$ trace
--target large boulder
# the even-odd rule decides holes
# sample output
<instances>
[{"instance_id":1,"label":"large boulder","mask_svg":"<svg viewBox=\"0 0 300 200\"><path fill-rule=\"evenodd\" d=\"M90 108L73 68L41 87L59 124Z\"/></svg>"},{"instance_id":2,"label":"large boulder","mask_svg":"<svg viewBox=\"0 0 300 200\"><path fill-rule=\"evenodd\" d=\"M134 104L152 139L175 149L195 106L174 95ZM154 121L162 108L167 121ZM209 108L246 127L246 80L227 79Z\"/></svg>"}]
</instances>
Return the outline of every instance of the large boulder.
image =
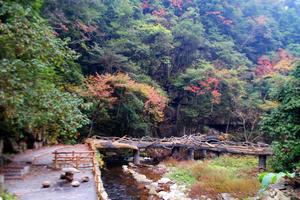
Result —
<instances>
[{"instance_id":1,"label":"large boulder","mask_svg":"<svg viewBox=\"0 0 300 200\"><path fill-rule=\"evenodd\" d=\"M74 173L80 173L80 171L75 168L70 167L68 168L63 168L62 170L65 174L64 178L69 182L72 182L74 178Z\"/></svg>"}]
</instances>

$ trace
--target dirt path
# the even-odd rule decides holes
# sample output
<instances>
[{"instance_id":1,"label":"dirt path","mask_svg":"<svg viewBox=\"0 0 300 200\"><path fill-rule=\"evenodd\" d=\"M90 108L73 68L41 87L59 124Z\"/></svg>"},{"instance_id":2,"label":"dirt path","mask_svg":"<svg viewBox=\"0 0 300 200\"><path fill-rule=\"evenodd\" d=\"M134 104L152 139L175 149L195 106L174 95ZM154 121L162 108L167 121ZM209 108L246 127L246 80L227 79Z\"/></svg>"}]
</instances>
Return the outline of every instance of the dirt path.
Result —
<instances>
[{"instance_id":1,"label":"dirt path","mask_svg":"<svg viewBox=\"0 0 300 200\"><path fill-rule=\"evenodd\" d=\"M52 162L53 157L52 152L56 150L65 151L86 151L90 149L85 145L56 145L54 146L44 147L40 149L36 150L29 150L22 154L16 155L13 159L14 162L28 162L32 163L30 173L25 176L23 180L10 180L5 182L6 187L8 191L17 195L20 200L96 200L96 190L93 175L91 170L81 170L79 174L75 174L75 180L80 178L84 176L89 176L90 180L89 182L80 184L80 187L75 188L65 183L65 181L59 179L61 172L60 170L55 170L51 168ZM49 181L53 184L50 188L44 189L41 187L42 181Z\"/></svg>"}]
</instances>

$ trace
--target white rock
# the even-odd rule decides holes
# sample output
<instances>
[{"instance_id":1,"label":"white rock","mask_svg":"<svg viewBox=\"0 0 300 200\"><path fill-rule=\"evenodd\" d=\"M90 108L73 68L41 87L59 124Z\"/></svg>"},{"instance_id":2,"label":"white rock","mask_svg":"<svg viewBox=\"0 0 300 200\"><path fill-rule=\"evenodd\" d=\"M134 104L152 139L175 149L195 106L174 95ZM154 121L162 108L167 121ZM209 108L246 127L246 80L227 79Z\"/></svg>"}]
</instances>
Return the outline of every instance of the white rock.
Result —
<instances>
[{"instance_id":1,"label":"white rock","mask_svg":"<svg viewBox=\"0 0 300 200\"><path fill-rule=\"evenodd\" d=\"M79 170L75 168L70 167L68 168L63 168L62 171L68 173L79 173L80 171Z\"/></svg>"},{"instance_id":2,"label":"white rock","mask_svg":"<svg viewBox=\"0 0 300 200\"><path fill-rule=\"evenodd\" d=\"M171 182L173 182L168 178L162 177L164 178L162 178L159 180L158 181L159 184L165 184Z\"/></svg>"},{"instance_id":3,"label":"white rock","mask_svg":"<svg viewBox=\"0 0 300 200\"><path fill-rule=\"evenodd\" d=\"M51 186L51 182L49 181L43 181L42 186L44 188L49 188Z\"/></svg>"},{"instance_id":4,"label":"white rock","mask_svg":"<svg viewBox=\"0 0 300 200\"><path fill-rule=\"evenodd\" d=\"M122 167L123 171L127 173L128 171L128 166L127 165L123 165Z\"/></svg>"},{"instance_id":5,"label":"white rock","mask_svg":"<svg viewBox=\"0 0 300 200\"><path fill-rule=\"evenodd\" d=\"M174 184L170 186L170 190L172 191L173 190L177 190L178 186L177 188L177 184Z\"/></svg>"},{"instance_id":6,"label":"white rock","mask_svg":"<svg viewBox=\"0 0 300 200\"><path fill-rule=\"evenodd\" d=\"M155 189L156 188L153 188L149 189L149 190L148 194L151 195L157 195L157 193Z\"/></svg>"},{"instance_id":7,"label":"white rock","mask_svg":"<svg viewBox=\"0 0 300 200\"><path fill-rule=\"evenodd\" d=\"M168 192L164 191L160 191L158 194L159 197L162 198L166 197L168 194Z\"/></svg>"},{"instance_id":8,"label":"white rock","mask_svg":"<svg viewBox=\"0 0 300 200\"><path fill-rule=\"evenodd\" d=\"M156 182L152 182L150 185L153 187L158 188L158 183Z\"/></svg>"},{"instance_id":9,"label":"white rock","mask_svg":"<svg viewBox=\"0 0 300 200\"><path fill-rule=\"evenodd\" d=\"M80 182L78 181L72 181L71 184L73 187L79 187L80 186Z\"/></svg>"},{"instance_id":10,"label":"white rock","mask_svg":"<svg viewBox=\"0 0 300 200\"><path fill-rule=\"evenodd\" d=\"M81 178L81 182L89 182L90 178L87 176L85 176Z\"/></svg>"},{"instance_id":11,"label":"white rock","mask_svg":"<svg viewBox=\"0 0 300 200\"><path fill-rule=\"evenodd\" d=\"M157 195L158 195L158 197L165 200L169 199L169 193L164 191L160 191Z\"/></svg>"},{"instance_id":12,"label":"white rock","mask_svg":"<svg viewBox=\"0 0 300 200\"><path fill-rule=\"evenodd\" d=\"M178 188L179 190L184 191L186 190L186 186L184 185L179 185Z\"/></svg>"}]
</instances>

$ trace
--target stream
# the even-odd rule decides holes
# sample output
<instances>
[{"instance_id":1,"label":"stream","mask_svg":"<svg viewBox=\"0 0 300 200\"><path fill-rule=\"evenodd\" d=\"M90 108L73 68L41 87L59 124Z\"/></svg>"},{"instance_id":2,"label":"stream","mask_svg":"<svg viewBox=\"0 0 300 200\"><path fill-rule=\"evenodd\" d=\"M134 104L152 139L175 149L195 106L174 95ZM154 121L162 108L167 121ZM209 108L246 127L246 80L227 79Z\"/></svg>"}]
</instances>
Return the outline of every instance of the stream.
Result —
<instances>
[{"instance_id":1,"label":"stream","mask_svg":"<svg viewBox=\"0 0 300 200\"><path fill-rule=\"evenodd\" d=\"M107 166L101 170L103 184L106 191L110 200L148 200L150 195L149 194L149 190L146 188L144 183L140 183L136 181L132 175L124 172L122 165L127 165L130 163L118 160L111 160L106 162ZM134 167L134 171L140 174L147 175L145 176L153 181L157 181L162 178L162 176L166 172L158 169L157 165L148 163L148 165L141 165L138 167ZM155 197L152 195L151 200L160 199ZM166 187L161 187L165 190L169 190Z\"/></svg>"},{"instance_id":2,"label":"stream","mask_svg":"<svg viewBox=\"0 0 300 200\"><path fill-rule=\"evenodd\" d=\"M108 195L111 200L146 200L148 196L148 191L144 187L144 185L140 184L137 183L132 176L124 173L121 166L109 166L104 170L102 170L102 178L104 186L105 189Z\"/></svg>"}]
</instances>

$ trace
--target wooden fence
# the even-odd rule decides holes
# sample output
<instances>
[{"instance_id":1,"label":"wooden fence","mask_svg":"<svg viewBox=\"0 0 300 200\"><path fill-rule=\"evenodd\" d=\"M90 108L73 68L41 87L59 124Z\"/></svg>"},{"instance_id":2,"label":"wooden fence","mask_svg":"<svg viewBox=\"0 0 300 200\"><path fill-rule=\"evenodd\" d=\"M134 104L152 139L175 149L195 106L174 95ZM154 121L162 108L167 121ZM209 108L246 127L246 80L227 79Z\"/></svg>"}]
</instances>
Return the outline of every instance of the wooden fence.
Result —
<instances>
[{"instance_id":1,"label":"wooden fence","mask_svg":"<svg viewBox=\"0 0 300 200\"><path fill-rule=\"evenodd\" d=\"M54 156L53 162L55 168L70 167L85 169L92 169L96 186L97 196L98 196L98 200L107 200L108 198L107 193L105 192L101 178L101 174L96 154L97 150L91 145L89 146L91 150L92 151L67 151L63 152L61 151L57 151L53 152Z\"/></svg>"},{"instance_id":2,"label":"wooden fence","mask_svg":"<svg viewBox=\"0 0 300 200\"><path fill-rule=\"evenodd\" d=\"M82 168L93 168L93 160L95 152L93 151L64 151L66 152L59 151L55 151L54 153L53 151L54 157L54 161L53 159L54 167L56 168L69 167Z\"/></svg>"}]
</instances>

